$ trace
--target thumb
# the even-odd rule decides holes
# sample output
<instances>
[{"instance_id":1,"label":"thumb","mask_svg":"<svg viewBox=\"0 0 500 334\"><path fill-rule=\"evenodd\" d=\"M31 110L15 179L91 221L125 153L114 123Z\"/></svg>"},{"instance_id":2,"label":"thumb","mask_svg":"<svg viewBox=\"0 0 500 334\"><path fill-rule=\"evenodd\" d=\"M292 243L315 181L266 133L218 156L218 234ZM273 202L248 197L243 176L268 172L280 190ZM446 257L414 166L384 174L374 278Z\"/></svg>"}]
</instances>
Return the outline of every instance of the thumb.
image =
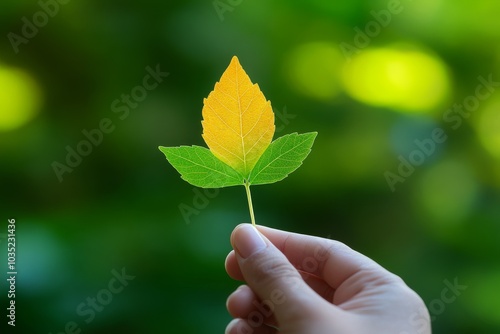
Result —
<instances>
[{"instance_id":1,"label":"thumb","mask_svg":"<svg viewBox=\"0 0 500 334\"><path fill-rule=\"evenodd\" d=\"M303 319L314 319L318 307L322 308L325 301L308 286L295 267L291 264L283 253L279 250L263 235L253 226L249 224L241 224L235 228L231 236L231 242L236 253L236 257L241 271L246 282L259 298L264 306L265 304L275 316L278 324L292 325Z\"/></svg>"}]
</instances>

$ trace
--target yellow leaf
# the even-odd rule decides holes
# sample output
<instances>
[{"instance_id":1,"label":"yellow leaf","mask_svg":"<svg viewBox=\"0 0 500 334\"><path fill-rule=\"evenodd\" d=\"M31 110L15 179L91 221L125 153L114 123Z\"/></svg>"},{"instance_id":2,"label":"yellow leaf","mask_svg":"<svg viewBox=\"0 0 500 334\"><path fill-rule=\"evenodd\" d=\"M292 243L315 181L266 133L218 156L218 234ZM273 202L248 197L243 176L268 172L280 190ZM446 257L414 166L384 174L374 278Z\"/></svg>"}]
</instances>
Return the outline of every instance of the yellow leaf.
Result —
<instances>
[{"instance_id":1,"label":"yellow leaf","mask_svg":"<svg viewBox=\"0 0 500 334\"><path fill-rule=\"evenodd\" d=\"M275 132L274 117L270 101L267 101L257 84L253 84L239 62L238 58L234 56L219 82L216 83L214 89L204 101L204 106L202 111L203 119L202 123L203 129L203 137L212 153L222 161L237 171L246 178L261 156L269 145Z\"/></svg>"}]
</instances>

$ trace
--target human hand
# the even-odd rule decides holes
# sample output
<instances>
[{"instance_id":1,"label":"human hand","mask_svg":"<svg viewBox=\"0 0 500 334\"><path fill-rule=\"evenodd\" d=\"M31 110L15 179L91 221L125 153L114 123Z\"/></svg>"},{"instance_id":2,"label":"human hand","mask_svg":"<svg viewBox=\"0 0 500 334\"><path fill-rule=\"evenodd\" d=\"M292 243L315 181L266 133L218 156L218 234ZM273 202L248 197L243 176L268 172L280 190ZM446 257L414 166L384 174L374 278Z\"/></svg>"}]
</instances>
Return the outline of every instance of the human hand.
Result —
<instances>
[{"instance_id":1,"label":"human hand","mask_svg":"<svg viewBox=\"0 0 500 334\"><path fill-rule=\"evenodd\" d=\"M260 226L256 228L248 224L241 224L236 227L231 236L231 243L234 249L229 253L225 264L227 273L234 279L245 281L247 285L242 285L229 296L227 302L228 311L235 319L228 324L226 334L263 334L274 333L297 334L362 334L366 333L401 334L431 334L429 314L421 298L398 277L385 269L372 260L337 241L283 231Z\"/></svg>"}]
</instances>

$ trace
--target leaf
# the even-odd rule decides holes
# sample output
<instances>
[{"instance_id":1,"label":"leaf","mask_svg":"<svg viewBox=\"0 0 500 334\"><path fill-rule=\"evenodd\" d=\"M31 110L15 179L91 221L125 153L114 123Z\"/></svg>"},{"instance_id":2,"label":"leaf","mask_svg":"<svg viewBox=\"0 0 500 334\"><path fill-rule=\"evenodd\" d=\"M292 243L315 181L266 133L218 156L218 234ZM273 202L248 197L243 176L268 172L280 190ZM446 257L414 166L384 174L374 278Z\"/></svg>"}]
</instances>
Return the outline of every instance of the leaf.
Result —
<instances>
[{"instance_id":1,"label":"leaf","mask_svg":"<svg viewBox=\"0 0 500 334\"><path fill-rule=\"evenodd\" d=\"M182 179L195 186L206 188L217 188L238 185L243 185L244 180L243 177L230 167L225 164L215 157L207 148L196 146L164 147L160 146L159 149L163 152L170 163L181 175Z\"/></svg>"},{"instance_id":2,"label":"leaf","mask_svg":"<svg viewBox=\"0 0 500 334\"><path fill-rule=\"evenodd\" d=\"M254 167L249 176L248 181L250 185L267 184L277 182L285 178L299 167L310 152L318 132L312 132L310 133L300 134L294 133L283 136L273 141Z\"/></svg>"},{"instance_id":3,"label":"leaf","mask_svg":"<svg viewBox=\"0 0 500 334\"><path fill-rule=\"evenodd\" d=\"M246 191L251 220L255 226L255 220L250 189L251 185L274 183L285 178L299 167L310 152L317 133L315 132L300 134L295 133L283 136L271 143L275 131L274 116L270 103L265 97L257 84L253 84L235 56L219 81L215 85L214 89L204 101L202 112L203 137L209 149L199 146L159 147L170 163L181 175L182 179L195 186L206 188L215 188L239 185L243 185Z\"/></svg>"},{"instance_id":4,"label":"leaf","mask_svg":"<svg viewBox=\"0 0 500 334\"><path fill-rule=\"evenodd\" d=\"M214 155L246 178L252 169L271 142L275 130L274 121L274 116L270 102L265 97L257 84L253 84L235 56L219 81L215 85L214 89L204 101L202 113L203 138Z\"/></svg>"}]
</instances>

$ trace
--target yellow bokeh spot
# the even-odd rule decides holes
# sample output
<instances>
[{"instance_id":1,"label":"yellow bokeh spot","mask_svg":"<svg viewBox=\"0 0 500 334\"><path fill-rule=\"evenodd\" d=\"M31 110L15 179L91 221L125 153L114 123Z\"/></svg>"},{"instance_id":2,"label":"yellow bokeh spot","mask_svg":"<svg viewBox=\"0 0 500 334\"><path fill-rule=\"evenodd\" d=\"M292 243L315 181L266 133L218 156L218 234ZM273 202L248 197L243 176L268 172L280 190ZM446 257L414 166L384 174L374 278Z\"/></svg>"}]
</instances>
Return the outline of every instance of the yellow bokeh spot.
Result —
<instances>
[{"instance_id":1,"label":"yellow bokeh spot","mask_svg":"<svg viewBox=\"0 0 500 334\"><path fill-rule=\"evenodd\" d=\"M336 96L340 90L340 78L342 66L344 59L337 46L324 42L311 42L313 43L304 44L291 51L286 62L285 71L287 74L290 85L299 93L319 100L329 100Z\"/></svg>"},{"instance_id":2,"label":"yellow bokeh spot","mask_svg":"<svg viewBox=\"0 0 500 334\"><path fill-rule=\"evenodd\" d=\"M500 159L500 95L493 100L483 109L481 111L478 122L477 121L476 126L482 145L487 149L490 154L499 159Z\"/></svg>"},{"instance_id":3,"label":"yellow bokeh spot","mask_svg":"<svg viewBox=\"0 0 500 334\"><path fill-rule=\"evenodd\" d=\"M19 69L0 66L0 131L9 131L21 127L35 116L39 110L40 102L40 91L38 86L32 77L24 71Z\"/></svg>"},{"instance_id":4,"label":"yellow bokeh spot","mask_svg":"<svg viewBox=\"0 0 500 334\"><path fill-rule=\"evenodd\" d=\"M419 113L428 112L437 107L447 97L450 87L449 79L446 67L438 58L414 49L381 48L363 51L345 65L342 78L347 93L354 98L364 103L376 106L393 108L398 111Z\"/></svg>"}]
</instances>

